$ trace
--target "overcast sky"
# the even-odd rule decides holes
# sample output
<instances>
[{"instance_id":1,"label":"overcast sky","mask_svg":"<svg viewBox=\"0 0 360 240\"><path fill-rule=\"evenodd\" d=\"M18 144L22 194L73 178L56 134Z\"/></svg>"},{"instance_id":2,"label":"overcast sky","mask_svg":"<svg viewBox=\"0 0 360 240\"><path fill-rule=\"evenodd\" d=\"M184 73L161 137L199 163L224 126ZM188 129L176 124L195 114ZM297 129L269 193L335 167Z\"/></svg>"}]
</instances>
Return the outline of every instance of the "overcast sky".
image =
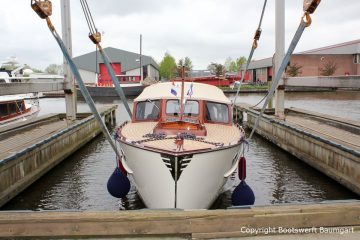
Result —
<instances>
[{"instance_id":1,"label":"overcast sky","mask_svg":"<svg viewBox=\"0 0 360 240\"><path fill-rule=\"evenodd\" d=\"M227 57L236 58L240 56L248 56L252 42L252 38L259 21L263 0L129 0L87 0L97 27L104 34L102 44L104 48L109 46L134 52L139 52L139 34L143 33L143 54L152 56L159 63L165 52L169 52L176 60L187 56L191 58L195 69L204 69L211 62L223 63ZM1 36L0 61L4 61L7 57L16 56L20 63L26 63L33 67L43 69L51 63L61 64L62 60L62 54L46 25L45 21L40 19L30 7L30 0L3 1L0 11L0 28ZM323 0L313 16L313 24L306 30L295 51L297 52L358 39L360 39L360 0ZM79 0L71 0L71 14L73 37L73 55L78 56L95 50L95 45L87 38L88 30ZM269 0L265 14L262 27L263 31L258 48L254 56L255 60L273 56L275 43L275 0ZM299 23L302 12L302 0L286 0L286 49ZM53 0L53 12L52 19L57 30L61 34L60 7L60 0Z\"/></svg>"}]
</instances>

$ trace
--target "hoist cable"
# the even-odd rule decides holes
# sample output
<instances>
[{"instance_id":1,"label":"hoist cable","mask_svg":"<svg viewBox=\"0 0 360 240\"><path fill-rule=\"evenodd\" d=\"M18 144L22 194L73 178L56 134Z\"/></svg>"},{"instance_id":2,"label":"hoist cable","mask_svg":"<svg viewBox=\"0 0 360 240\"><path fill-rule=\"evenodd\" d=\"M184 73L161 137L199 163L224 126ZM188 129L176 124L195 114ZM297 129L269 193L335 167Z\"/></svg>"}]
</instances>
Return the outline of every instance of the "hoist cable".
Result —
<instances>
[{"instance_id":1,"label":"hoist cable","mask_svg":"<svg viewBox=\"0 0 360 240\"><path fill-rule=\"evenodd\" d=\"M239 83L239 85L234 99L232 105L232 107L234 107L236 103L237 98L239 94L241 86L243 82L250 63L252 59L254 52L257 47L257 41L259 40L261 33L261 26L264 14L266 8L267 0L265 0L263 6L261 15L258 27L255 34L251 50L248 58L247 61L245 69L242 73L241 76L241 80Z\"/></svg>"}]
</instances>

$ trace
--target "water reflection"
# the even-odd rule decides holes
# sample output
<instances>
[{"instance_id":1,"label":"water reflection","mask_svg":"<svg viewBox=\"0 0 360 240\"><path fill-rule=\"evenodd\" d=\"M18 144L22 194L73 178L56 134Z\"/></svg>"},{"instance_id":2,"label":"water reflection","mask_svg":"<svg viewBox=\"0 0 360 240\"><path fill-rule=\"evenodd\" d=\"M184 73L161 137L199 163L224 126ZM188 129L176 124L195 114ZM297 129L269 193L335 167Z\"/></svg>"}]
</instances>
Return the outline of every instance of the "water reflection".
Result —
<instances>
[{"instance_id":1,"label":"water reflection","mask_svg":"<svg viewBox=\"0 0 360 240\"><path fill-rule=\"evenodd\" d=\"M138 195L133 185L127 197L122 200L115 199L109 195L106 189L106 183L115 166L115 155L103 136L99 136L67 159L2 208L9 210L112 210L139 209L145 207ZM249 150L246 154L248 164L246 181L253 188L256 198L255 205L263 205L285 203L292 203L315 202L326 200L355 199L357 196L340 185L269 142L255 135L251 141ZM334 93L296 93L286 94L286 107L292 106L344 117L360 121L360 111L359 106L360 92L336 92ZM41 109L40 115L57 112L64 112L65 108L64 99L40 99ZM128 119L125 108L118 99L102 99L95 102L99 106L114 104L118 104L117 119L118 124ZM219 196L211 208L228 208L231 204L231 189ZM262 98L263 94L248 94L240 96L240 101L255 104ZM80 102L78 107L79 111L88 111L88 108L84 102ZM129 100L131 106L133 101Z\"/></svg>"}]
</instances>

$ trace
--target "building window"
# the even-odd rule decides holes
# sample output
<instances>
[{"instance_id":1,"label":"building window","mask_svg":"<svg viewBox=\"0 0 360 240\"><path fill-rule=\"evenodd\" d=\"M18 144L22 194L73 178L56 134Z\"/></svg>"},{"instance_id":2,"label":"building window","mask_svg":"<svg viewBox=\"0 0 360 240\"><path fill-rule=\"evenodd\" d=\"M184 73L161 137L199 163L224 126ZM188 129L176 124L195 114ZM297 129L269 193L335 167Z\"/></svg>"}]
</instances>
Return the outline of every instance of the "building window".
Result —
<instances>
[{"instance_id":1,"label":"building window","mask_svg":"<svg viewBox=\"0 0 360 240\"><path fill-rule=\"evenodd\" d=\"M355 54L354 57L354 63L356 64L360 64L360 54Z\"/></svg>"}]
</instances>

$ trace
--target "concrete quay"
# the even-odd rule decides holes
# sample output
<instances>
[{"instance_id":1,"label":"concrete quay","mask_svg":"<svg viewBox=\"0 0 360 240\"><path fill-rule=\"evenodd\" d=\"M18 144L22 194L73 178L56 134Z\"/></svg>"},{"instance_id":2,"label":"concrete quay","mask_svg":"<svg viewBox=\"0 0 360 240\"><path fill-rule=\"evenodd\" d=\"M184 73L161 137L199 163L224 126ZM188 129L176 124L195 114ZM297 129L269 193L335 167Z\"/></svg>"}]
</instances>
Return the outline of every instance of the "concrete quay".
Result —
<instances>
[{"instance_id":1,"label":"concrete quay","mask_svg":"<svg viewBox=\"0 0 360 240\"><path fill-rule=\"evenodd\" d=\"M65 114L54 114L32 119L27 121L0 128L0 207L6 203L37 180L51 169L76 151L90 141L101 132L100 128L92 115L88 113L81 113L77 115L77 120L72 123L67 123ZM118 106L112 106L105 109L101 109L100 112L107 124L115 124L115 111Z\"/></svg>"},{"instance_id":2,"label":"concrete quay","mask_svg":"<svg viewBox=\"0 0 360 240\"><path fill-rule=\"evenodd\" d=\"M271 111L267 111L265 115L261 118L256 133L315 168L333 179L357 194L360 195L360 121L348 120L295 108L285 109L285 119L283 120L276 118ZM251 109L248 105L240 104L235 112L235 117L241 120L245 112L247 116L247 126L252 128L256 118L259 114L259 109Z\"/></svg>"}]
</instances>

